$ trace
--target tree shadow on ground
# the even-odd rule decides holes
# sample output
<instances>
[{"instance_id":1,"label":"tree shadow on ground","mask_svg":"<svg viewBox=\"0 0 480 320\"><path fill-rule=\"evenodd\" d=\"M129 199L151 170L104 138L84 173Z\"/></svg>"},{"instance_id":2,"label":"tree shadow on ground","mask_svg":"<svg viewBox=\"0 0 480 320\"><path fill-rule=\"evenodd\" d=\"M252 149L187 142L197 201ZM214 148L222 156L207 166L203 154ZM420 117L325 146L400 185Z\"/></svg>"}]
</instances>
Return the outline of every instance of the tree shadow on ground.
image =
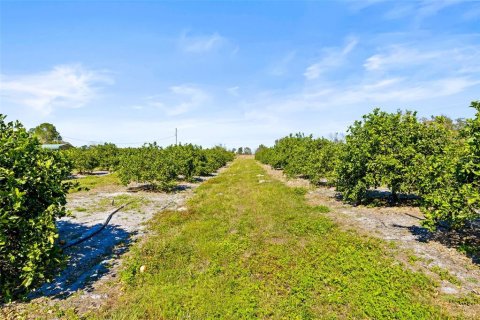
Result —
<instances>
[{"instance_id":1,"label":"tree shadow on ground","mask_svg":"<svg viewBox=\"0 0 480 320\"><path fill-rule=\"evenodd\" d=\"M134 233L128 231L115 225L107 225L102 231L91 238L79 244L66 249L64 253L68 256L67 265L51 283L47 283L28 296L32 299L43 296L52 297L60 299L66 298L78 290L84 290L89 291L93 288L93 284L111 269L111 259L117 258L126 252L131 243L131 237ZM89 226L65 220L59 220L57 224L60 236L59 238L68 244L76 240L87 236L100 228L101 224Z\"/></svg>"},{"instance_id":2,"label":"tree shadow on ground","mask_svg":"<svg viewBox=\"0 0 480 320\"><path fill-rule=\"evenodd\" d=\"M127 187L127 192L133 192L131 193L141 192L164 193L172 193L184 191L192 188L192 184L198 184L218 175L218 173L210 173L199 176L195 176L186 180L184 176L179 176L177 180L175 180L176 185L167 189L166 190L161 188L157 185L153 183L136 183Z\"/></svg>"},{"instance_id":3,"label":"tree shadow on ground","mask_svg":"<svg viewBox=\"0 0 480 320\"><path fill-rule=\"evenodd\" d=\"M480 265L480 219L468 223L461 230L452 230L447 223L440 223L436 231L430 231L422 226L414 225L408 226L396 224L392 224L393 227L407 229L413 235L417 241L426 243L432 241L437 242L449 248L453 248L464 253L475 264ZM418 206L419 197L414 194L398 194L398 199L395 203L391 201L391 191L382 189L372 189L367 191L367 201L362 205L383 207L390 206ZM336 192L334 198L338 201L343 201L341 192ZM417 219L421 220L423 219L406 213L403 213Z\"/></svg>"},{"instance_id":4,"label":"tree shadow on ground","mask_svg":"<svg viewBox=\"0 0 480 320\"><path fill-rule=\"evenodd\" d=\"M156 186L149 184L145 184L133 186L131 186L127 188L127 192L134 193L141 192L162 193L173 193L187 190L192 188L190 185L181 183L176 185L167 191L160 189L159 190Z\"/></svg>"},{"instance_id":5,"label":"tree shadow on ground","mask_svg":"<svg viewBox=\"0 0 480 320\"><path fill-rule=\"evenodd\" d=\"M460 230L454 230L442 225L438 227L436 231L430 231L423 227L414 225L410 226L406 226L395 224L393 224L394 227L407 229L411 234L415 236L417 241L427 243L431 241L437 242L449 248L453 248L465 253L471 260L475 264L480 265L480 254L479 250L480 246L480 226L476 223L471 223Z\"/></svg>"},{"instance_id":6,"label":"tree shadow on ground","mask_svg":"<svg viewBox=\"0 0 480 320\"><path fill-rule=\"evenodd\" d=\"M377 189L370 189L366 191L366 198L361 203L353 204L355 206L359 204L370 206L374 206L378 207L389 206L389 207L396 206L418 206L418 200L420 200L420 197L414 194L404 193L398 193L395 199L389 190ZM335 192L335 199L338 201L343 201L343 196L341 192Z\"/></svg>"}]
</instances>

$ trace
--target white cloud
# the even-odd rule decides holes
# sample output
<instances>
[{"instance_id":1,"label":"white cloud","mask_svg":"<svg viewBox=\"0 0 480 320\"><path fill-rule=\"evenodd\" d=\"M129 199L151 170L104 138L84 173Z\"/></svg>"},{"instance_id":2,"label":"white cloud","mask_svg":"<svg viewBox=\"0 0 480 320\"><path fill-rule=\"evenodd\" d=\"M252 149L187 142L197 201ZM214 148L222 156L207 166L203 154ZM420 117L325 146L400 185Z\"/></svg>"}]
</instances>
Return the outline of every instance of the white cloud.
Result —
<instances>
[{"instance_id":1,"label":"white cloud","mask_svg":"<svg viewBox=\"0 0 480 320\"><path fill-rule=\"evenodd\" d=\"M358 43L358 40L354 38L350 38L347 42L343 48L329 48L324 50L324 54L323 58L319 61L307 67L304 73L305 78L308 80L313 80L319 78L320 75L334 68L341 66L344 62L349 53L355 48Z\"/></svg>"},{"instance_id":2,"label":"white cloud","mask_svg":"<svg viewBox=\"0 0 480 320\"><path fill-rule=\"evenodd\" d=\"M388 49L388 52L374 55L370 57L365 61L364 66L366 70L371 71L386 69L393 67L403 67L406 65L417 65L422 63L426 60L431 60L441 56L441 52L422 52L416 49L407 48L402 46L393 46Z\"/></svg>"},{"instance_id":3,"label":"white cloud","mask_svg":"<svg viewBox=\"0 0 480 320\"><path fill-rule=\"evenodd\" d=\"M15 76L0 75L0 96L16 104L29 107L44 115L50 114L57 107L75 108L81 107L94 98L97 92L99 85L106 84L110 84L114 81L104 72L86 69L80 65L60 65L55 67L50 71L41 73Z\"/></svg>"},{"instance_id":4,"label":"white cloud","mask_svg":"<svg viewBox=\"0 0 480 320\"><path fill-rule=\"evenodd\" d=\"M459 4L466 2L463 0L422 0L420 1L399 1L395 2L393 7L384 13L384 18L390 20L407 18L411 18L413 22L417 25L421 24L425 19L436 15L441 11L447 8ZM354 11L360 11L373 6L380 5L386 2L392 2L387 0L373 0L369 1L350 1L350 8Z\"/></svg>"},{"instance_id":5,"label":"white cloud","mask_svg":"<svg viewBox=\"0 0 480 320\"><path fill-rule=\"evenodd\" d=\"M179 85L177 86L171 86L168 93L158 95L148 98L148 105L161 109L169 116L178 116L189 112L200 107L210 100L210 95L202 89L192 85Z\"/></svg>"},{"instance_id":6,"label":"white cloud","mask_svg":"<svg viewBox=\"0 0 480 320\"><path fill-rule=\"evenodd\" d=\"M93 141L100 142L113 142L123 147L128 146L140 146L145 142L157 141L161 145L169 145L175 142L173 135L177 127L179 142L200 144L207 147L225 143L229 148L243 146L257 147L260 143L271 144L275 139L292 131L294 129L284 122L273 125L268 124L264 119L256 120L239 115L231 116L213 117L209 116L199 117L189 117L182 119L163 119L159 118L141 119L117 119L114 127L106 126L102 119L83 118L58 120L55 124L57 128L63 135L80 139L68 141L79 146Z\"/></svg>"},{"instance_id":7,"label":"white cloud","mask_svg":"<svg viewBox=\"0 0 480 320\"><path fill-rule=\"evenodd\" d=\"M292 51L290 52L289 52L285 55L271 67L270 72L272 75L277 76L281 76L287 73L289 65L294 59L296 55L296 51Z\"/></svg>"},{"instance_id":8,"label":"white cloud","mask_svg":"<svg viewBox=\"0 0 480 320\"><path fill-rule=\"evenodd\" d=\"M480 84L480 79L464 77L447 76L436 80L414 80L407 78L383 78L379 80L366 79L361 82L346 83L340 86L335 83L322 83L322 86L315 86L305 87L301 92L293 92L289 94L271 93L265 96L258 96L246 104L246 115L259 118L263 117L267 119L266 115L273 114L280 118L290 118L315 112L325 114L346 112L351 113L358 109L367 110L373 107L406 107L416 104L461 94L470 90L475 90Z\"/></svg>"},{"instance_id":9,"label":"white cloud","mask_svg":"<svg viewBox=\"0 0 480 320\"><path fill-rule=\"evenodd\" d=\"M442 10L443 10L449 7L460 3L464 1L462 0L425 0L420 2L419 6L417 9L417 14L416 18L417 20L421 20L427 17L433 16L435 15Z\"/></svg>"},{"instance_id":10,"label":"white cloud","mask_svg":"<svg viewBox=\"0 0 480 320\"><path fill-rule=\"evenodd\" d=\"M233 86L235 87L231 87L227 88L227 92L231 95L235 97L238 97L239 95L239 91L240 87L238 86Z\"/></svg>"},{"instance_id":11,"label":"white cloud","mask_svg":"<svg viewBox=\"0 0 480 320\"><path fill-rule=\"evenodd\" d=\"M385 2L387 0L368 0L360 1L352 0L348 0L349 8L353 11L357 12L372 6Z\"/></svg>"},{"instance_id":12,"label":"white cloud","mask_svg":"<svg viewBox=\"0 0 480 320\"><path fill-rule=\"evenodd\" d=\"M398 104L416 102L429 99L453 95L461 92L480 83L479 81L466 78L449 77L438 80L413 82L408 80L394 79L386 79L379 82L353 86L344 90L336 92L325 100L327 104L334 105L347 105L364 104L377 105L397 103Z\"/></svg>"},{"instance_id":13,"label":"white cloud","mask_svg":"<svg viewBox=\"0 0 480 320\"><path fill-rule=\"evenodd\" d=\"M318 78L320 74L322 71L322 63L316 63L311 65L305 70L304 75L308 80L312 80Z\"/></svg>"},{"instance_id":14,"label":"white cloud","mask_svg":"<svg viewBox=\"0 0 480 320\"><path fill-rule=\"evenodd\" d=\"M244 113L244 116L247 121L260 122L264 124L266 123L273 124L278 123L279 121L279 117L274 113L267 110L266 111L260 110L251 110Z\"/></svg>"},{"instance_id":15,"label":"white cloud","mask_svg":"<svg viewBox=\"0 0 480 320\"><path fill-rule=\"evenodd\" d=\"M193 53L202 53L211 51L216 49L220 47L227 42L225 38L216 32L212 34L208 35L191 35L185 32L181 36L179 40L179 44L181 49L186 52Z\"/></svg>"},{"instance_id":16,"label":"white cloud","mask_svg":"<svg viewBox=\"0 0 480 320\"><path fill-rule=\"evenodd\" d=\"M418 70L423 70L428 69L433 70L437 73L454 72L460 72L465 74L472 73L477 73L480 69L480 46L472 46L454 47L447 49L435 49L415 48L405 45L395 45L382 49L382 53L377 53L367 58L363 66L368 71L380 71L405 70L409 68L414 68Z\"/></svg>"}]
</instances>

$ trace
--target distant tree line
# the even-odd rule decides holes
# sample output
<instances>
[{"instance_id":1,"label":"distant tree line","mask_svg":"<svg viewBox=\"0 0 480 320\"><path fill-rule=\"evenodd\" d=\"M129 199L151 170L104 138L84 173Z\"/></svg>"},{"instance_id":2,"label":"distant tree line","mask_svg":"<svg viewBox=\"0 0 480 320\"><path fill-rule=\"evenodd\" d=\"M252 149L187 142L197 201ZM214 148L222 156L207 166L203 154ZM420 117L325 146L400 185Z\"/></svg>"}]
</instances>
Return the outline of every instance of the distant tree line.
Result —
<instances>
[{"instance_id":1,"label":"distant tree line","mask_svg":"<svg viewBox=\"0 0 480 320\"><path fill-rule=\"evenodd\" d=\"M251 155L253 154L251 148L247 147L240 147L237 149L236 150L235 148L231 151L239 155Z\"/></svg>"}]
</instances>

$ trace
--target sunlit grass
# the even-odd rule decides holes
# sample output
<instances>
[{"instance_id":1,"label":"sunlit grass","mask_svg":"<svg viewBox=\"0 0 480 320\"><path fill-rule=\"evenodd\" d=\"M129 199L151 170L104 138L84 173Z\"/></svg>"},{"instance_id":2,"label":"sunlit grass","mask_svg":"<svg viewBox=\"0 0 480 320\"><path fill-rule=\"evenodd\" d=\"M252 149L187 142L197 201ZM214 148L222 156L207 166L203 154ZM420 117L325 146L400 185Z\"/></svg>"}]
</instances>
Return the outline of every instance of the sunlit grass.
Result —
<instances>
[{"instance_id":1,"label":"sunlit grass","mask_svg":"<svg viewBox=\"0 0 480 320\"><path fill-rule=\"evenodd\" d=\"M124 205L126 205L125 210L140 211L142 207L146 205L151 202L151 201L146 198L133 195L125 194L115 195L113 198L104 198L96 203L94 209L98 211L99 210L106 210Z\"/></svg>"},{"instance_id":2,"label":"sunlit grass","mask_svg":"<svg viewBox=\"0 0 480 320\"><path fill-rule=\"evenodd\" d=\"M96 188L108 186L113 186L122 185L116 173L106 175L98 176L93 175L84 177L82 178L69 180L69 181L78 183L78 185L70 190L70 193L73 193L81 191L88 191Z\"/></svg>"},{"instance_id":3,"label":"sunlit grass","mask_svg":"<svg viewBox=\"0 0 480 320\"><path fill-rule=\"evenodd\" d=\"M329 210L326 206L310 207L305 202L304 193L273 180L268 183L259 183L257 174L267 174L254 160L238 159L227 171L203 184L188 204L189 210L182 212L170 211L157 214L150 222L150 234L147 240L135 246L125 262L121 277L124 284L124 293L106 309L91 317L114 319L175 319L180 318L203 319L217 318L234 319L272 318L277 319L349 318L392 319L433 319L446 317L433 303L434 285L425 275L412 272L394 260L383 242L341 230L323 214ZM145 266L145 272L140 272L140 266Z\"/></svg>"}]
</instances>

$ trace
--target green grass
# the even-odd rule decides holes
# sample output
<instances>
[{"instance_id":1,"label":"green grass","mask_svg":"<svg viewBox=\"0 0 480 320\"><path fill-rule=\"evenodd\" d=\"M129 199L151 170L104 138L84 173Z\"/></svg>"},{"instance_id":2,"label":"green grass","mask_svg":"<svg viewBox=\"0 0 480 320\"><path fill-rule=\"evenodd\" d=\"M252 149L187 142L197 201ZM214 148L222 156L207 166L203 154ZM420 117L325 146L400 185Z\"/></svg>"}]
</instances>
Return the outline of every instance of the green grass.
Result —
<instances>
[{"instance_id":1,"label":"green grass","mask_svg":"<svg viewBox=\"0 0 480 320\"><path fill-rule=\"evenodd\" d=\"M118 185L122 185L116 173L100 176L87 176L83 178L68 180L70 181L79 183L78 185L70 190L70 193L73 193L81 191L88 191L95 188L113 185L113 186Z\"/></svg>"},{"instance_id":2,"label":"green grass","mask_svg":"<svg viewBox=\"0 0 480 320\"><path fill-rule=\"evenodd\" d=\"M271 318L276 319L349 319L435 319L447 317L433 304L434 284L425 275L410 271L393 259L384 242L341 230L323 214L328 208L307 206L303 192L288 187L277 181L259 184L257 174L267 174L253 159L237 159L227 171L203 184L188 204L189 211L178 212L169 211L157 214L149 224L149 238L133 247L124 264L125 268L121 275L124 285L123 294L107 308L91 317L105 319L176 319L180 318L203 319L219 318L236 319ZM142 273L138 270L143 264L147 270Z\"/></svg>"},{"instance_id":3,"label":"green grass","mask_svg":"<svg viewBox=\"0 0 480 320\"><path fill-rule=\"evenodd\" d=\"M425 259L421 257L419 257L414 254L409 254L408 257L408 261L411 265L415 265L416 262L421 261L425 261Z\"/></svg>"},{"instance_id":4,"label":"green grass","mask_svg":"<svg viewBox=\"0 0 480 320\"><path fill-rule=\"evenodd\" d=\"M461 281L456 277L454 275L450 274L448 270L445 269L438 266L434 266L430 268L431 271L435 273L439 276L441 280L445 280L455 285L461 285Z\"/></svg>"},{"instance_id":5,"label":"green grass","mask_svg":"<svg viewBox=\"0 0 480 320\"><path fill-rule=\"evenodd\" d=\"M313 207L313 210L318 212L321 213L327 213L331 211L330 208L324 205L318 205Z\"/></svg>"},{"instance_id":6,"label":"green grass","mask_svg":"<svg viewBox=\"0 0 480 320\"><path fill-rule=\"evenodd\" d=\"M462 296L459 297L454 295L448 295L442 298L444 299L444 300L448 302L466 306L476 305L480 304L480 297L477 295L473 293L469 293L469 294Z\"/></svg>"},{"instance_id":7,"label":"green grass","mask_svg":"<svg viewBox=\"0 0 480 320\"><path fill-rule=\"evenodd\" d=\"M125 208L125 210L140 211L143 206L151 202L147 198L126 194L121 194L111 198L104 198L98 201L95 205L95 210L97 211L106 210L124 205L125 204L129 204Z\"/></svg>"},{"instance_id":8,"label":"green grass","mask_svg":"<svg viewBox=\"0 0 480 320\"><path fill-rule=\"evenodd\" d=\"M135 211L141 213L143 208L147 205L151 203L151 200L142 196L126 194L122 194L107 198L102 198L91 205L87 207L78 207L73 209L73 212L90 212L90 213L102 211L107 211L115 209L121 206L126 204L124 211Z\"/></svg>"}]
</instances>

